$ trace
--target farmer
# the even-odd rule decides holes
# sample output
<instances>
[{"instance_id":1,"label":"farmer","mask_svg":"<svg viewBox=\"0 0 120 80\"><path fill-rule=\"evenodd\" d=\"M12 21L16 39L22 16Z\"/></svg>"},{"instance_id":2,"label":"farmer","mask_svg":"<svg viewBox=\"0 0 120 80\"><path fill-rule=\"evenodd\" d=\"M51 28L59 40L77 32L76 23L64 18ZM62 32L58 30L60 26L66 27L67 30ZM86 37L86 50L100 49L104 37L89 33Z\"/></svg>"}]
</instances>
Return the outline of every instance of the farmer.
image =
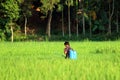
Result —
<instances>
[{"instance_id":1,"label":"farmer","mask_svg":"<svg viewBox=\"0 0 120 80\"><path fill-rule=\"evenodd\" d=\"M65 56L66 54L65 59L67 58L70 58L69 50L71 49L70 46L69 42L65 41L67 42L64 42L64 47L65 45L64 52Z\"/></svg>"}]
</instances>

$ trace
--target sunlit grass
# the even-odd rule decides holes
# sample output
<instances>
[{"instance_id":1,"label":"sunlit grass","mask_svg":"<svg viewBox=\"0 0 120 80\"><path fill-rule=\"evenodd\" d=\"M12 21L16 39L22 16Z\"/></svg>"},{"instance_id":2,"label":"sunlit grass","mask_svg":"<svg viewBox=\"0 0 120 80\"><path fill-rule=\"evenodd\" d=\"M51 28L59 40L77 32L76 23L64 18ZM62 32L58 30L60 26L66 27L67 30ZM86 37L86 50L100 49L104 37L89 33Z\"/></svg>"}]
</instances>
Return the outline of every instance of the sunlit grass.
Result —
<instances>
[{"instance_id":1,"label":"sunlit grass","mask_svg":"<svg viewBox=\"0 0 120 80\"><path fill-rule=\"evenodd\" d=\"M119 74L120 76L120 42L118 41L112 42L108 41L110 42L70 42L72 48L76 50L78 54L77 53L78 57L77 60L73 60L65 59L63 55L64 55L63 52L64 47L63 43L65 42L14 42L16 43L4 42L0 43L0 80L118 80L120 79Z\"/></svg>"}]
</instances>

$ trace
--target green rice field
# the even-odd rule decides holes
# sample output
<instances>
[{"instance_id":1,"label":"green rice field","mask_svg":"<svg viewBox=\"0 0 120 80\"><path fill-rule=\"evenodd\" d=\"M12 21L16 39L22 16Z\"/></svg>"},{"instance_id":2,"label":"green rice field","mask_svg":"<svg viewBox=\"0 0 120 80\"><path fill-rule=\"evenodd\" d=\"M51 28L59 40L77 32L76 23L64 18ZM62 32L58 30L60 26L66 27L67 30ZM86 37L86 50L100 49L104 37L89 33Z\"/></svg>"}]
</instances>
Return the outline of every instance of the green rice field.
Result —
<instances>
[{"instance_id":1,"label":"green rice field","mask_svg":"<svg viewBox=\"0 0 120 80\"><path fill-rule=\"evenodd\" d=\"M76 50L77 54L77 59L75 60L65 59L64 56L65 56L63 52L64 48L64 42L13 42L15 43L7 42L0 42L0 80L120 80L120 41L112 41L94 42L90 41L82 42L72 42L71 40L70 44L73 49Z\"/></svg>"}]
</instances>

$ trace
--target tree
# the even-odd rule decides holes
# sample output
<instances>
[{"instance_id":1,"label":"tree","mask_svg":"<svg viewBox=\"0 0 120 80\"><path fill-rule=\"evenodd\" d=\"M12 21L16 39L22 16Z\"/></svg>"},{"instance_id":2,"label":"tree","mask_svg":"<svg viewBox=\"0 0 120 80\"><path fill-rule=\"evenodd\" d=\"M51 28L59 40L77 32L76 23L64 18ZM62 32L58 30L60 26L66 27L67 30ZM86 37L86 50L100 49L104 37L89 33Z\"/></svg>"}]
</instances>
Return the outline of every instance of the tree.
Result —
<instances>
[{"instance_id":1,"label":"tree","mask_svg":"<svg viewBox=\"0 0 120 80\"><path fill-rule=\"evenodd\" d=\"M30 17L32 15L31 10L32 5L31 2L33 1L29 0L22 0L24 1L20 3L21 12L22 14L20 15L24 17L24 31L26 37L27 35L27 25L28 17Z\"/></svg>"},{"instance_id":2,"label":"tree","mask_svg":"<svg viewBox=\"0 0 120 80\"><path fill-rule=\"evenodd\" d=\"M116 32L119 33L119 19L118 14L119 16L119 11L117 9L116 18Z\"/></svg>"},{"instance_id":3,"label":"tree","mask_svg":"<svg viewBox=\"0 0 120 80\"><path fill-rule=\"evenodd\" d=\"M105 1L101 0L96 0L98 1L94 0L89 1L91 0L86 0L85 5L86 3L85 9L87 13L87 18L89 26L90 38L92 36L92 32L96 32L96 30L98 34L100 29L101 30L104 31L104 26L107 22L107 18L106 13L104 9L106 9L104 7Z\"/></svg>"},{"instance_id":4,"label":"tree","mask_svg":"<svg viewBox=\"0 0 120 80\"><path fill-rule=\"evenodd\" d=\"M63 38L65 34L64 31L64 8L65 0L61 0L59 5L57 6L59 6L58 9L58 10L63 12L61 12L62 14L61 13L62 16L62 34Z\"/></svg>"},{"instance_id":5,"label":"tree","mask_svg":"<svg viewBox=\"0 0 120 80\"><path fill-rule=\"evenodd\" d=\"M9 25L10 26L11 34L11 41L13 42L14 37L13 32L14 34L13 29L13 23L17 20L19 16L19 12L20 10L18 5L18 1L12 0L6 0L5 2L1 3L3 10L3 14L4 18L7 18L6 26Z\"/></svg>"},{"instance_id":6,"label":"tree","mask_svg":"<svg viewBox=\"0 0 120 80\"><path fill-rule=\"evenodd\" d=\"M82 20L83 30L83 34L85 37L85 31L86 33L85 26L85 19L84 14L85 16L84 4L84 0L82 0L82 3L81 6L82 4L82 11L81 9L82 13ZM81 0L78 0L80 1L81 1Z\"/></svg>"},{"instance_id":7,"label":"tree","mask_svg":"<svg viewBox=\"0 0 120 80\"><path fill-rule=\"evenodd\" d=\"M114 0L110 1L112 0L108 0L109 6L109 24L108 31L108 35L111 35L111 23L114 12ZM111 5L112 2L112 7Z\"/></svg>"},{"instance_id":8,"label":"tree","mask_svg":"<svg viewBox=\"0 0 120 80\"><path fill-rule=\"evenodd\" d=\"M114 11L115 15L115 19L116 29L116 33L119 33L119 15L120 11L119 13L120 9L120 6L119 8L120 1L116 1L114 2L115 4L115 13Z\"/></svg>"},{"instance_id":9,"label":"tree","mask_svg":"<svg viewBox=\"0 0 120 80\"><path fill-rule=\"evenodd\" d=\"M6 40L5 32L6 30L5 26L7 21L7 20L4 16L4 9L2 5L3 2L5 2L1 0L0 3L0 41L2 41Z\"/></svg>"},{"instance_id":10,"label":"tree","mask_svg":"<svg viewBox=\"0 0 120 80\"><path fill-rule=\"evenodd\" d=\"M89 26L89 30L90 34L89 32L91 38L92 35L92 20L95 20L96 16L96 12L94 11L94 7L93 3L95 2L87 0L86 2L86 6L87 16Z\"/></svg>"},{"instance_id":11,"label":"tree","mask_svg":"<svg viewBox=\"0 0 120 80\"><path fill-rule=\"evenodd\" d=\"M75 23L76 27L76 32L77 38L79 36L78 25L78 13L79 15L78 9L79 11L78 6L78 2L79 4L78 0L74 0L75 12L75 19L76 25Z\"/></svg>"},{"instance_id":12,"label":"tree","mask_svg":"<svg viewBox=\"0 0 120 80\"><path fill-rule=\"evenodd\" d=\"M48 34L48 37L51 37L51 23L53 10L54 10L56 5L61 1L59 0L41 0L42 6L41 7L41 11L48 16L48 21L46 31L47 36Z\"/></svg>"},{"instance_id":13,"label":"tree","mask_svg":"<svg viewBox=\"0 0 120 80\"><path fill-rule=\"evenodd\" d=\"M66 4L68 7L68 27L69 33L69 37L71 37L71 23L70 10L71 6L73 6L73 0L66 0Z\"/></svg>"},{"instance_id":14,"label":"tree","mask_svg":"<svg viewBox=\"0 0 120 80\"><path fill-rule=\"evenodd\" d=\"M62 32L63 38L65 34L64 31L64 7L62 5Z\"/></svg>"}]
</instances>

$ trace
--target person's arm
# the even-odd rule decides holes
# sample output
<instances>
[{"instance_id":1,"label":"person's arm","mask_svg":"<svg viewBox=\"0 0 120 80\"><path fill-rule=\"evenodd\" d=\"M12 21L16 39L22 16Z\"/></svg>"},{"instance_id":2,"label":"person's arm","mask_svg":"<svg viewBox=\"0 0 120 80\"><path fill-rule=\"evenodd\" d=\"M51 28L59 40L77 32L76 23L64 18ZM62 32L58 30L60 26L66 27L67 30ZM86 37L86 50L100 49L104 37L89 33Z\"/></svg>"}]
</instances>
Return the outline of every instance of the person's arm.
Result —
<instances>
[{"instance_id":1,"label":"person's arm","mask_svg":"<svg viewBox=\"0 0 120 80\"><path fill-rule=\"evenodd\" d=\"M67 49L65 47L64 52L64 54L67 54Z\"/></svg>"}]
</instances>

